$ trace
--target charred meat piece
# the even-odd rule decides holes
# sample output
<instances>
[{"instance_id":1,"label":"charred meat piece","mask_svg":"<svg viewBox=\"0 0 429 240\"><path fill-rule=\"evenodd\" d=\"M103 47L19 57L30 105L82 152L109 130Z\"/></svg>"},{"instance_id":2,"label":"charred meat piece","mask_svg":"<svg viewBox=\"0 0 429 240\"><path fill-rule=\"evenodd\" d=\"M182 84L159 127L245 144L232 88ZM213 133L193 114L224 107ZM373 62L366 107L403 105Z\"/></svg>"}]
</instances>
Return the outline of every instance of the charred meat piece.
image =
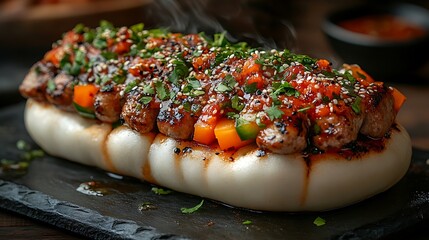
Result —
<instances>
[{"instance_id":1,"label":"charred meat piece","mask_svg":"<svg viewBox=\"0 0 429 240\"><path fill-rule=\"evenodd\" d=\"M122 102L120 95L120 90L118 86L108 86L107 88L103 88L99 91L95 97L94 110L95 108L95 114L98 119L104 122L113 123L118 121L122 110L122 106L121 102Z\"/></svg>"},{"instance_id":2,"label":"charred meat piece","mask_svg":"<svg viewBox=\"0 0 429 240\"><path fill-rule=\"evenodd\" d=\"M275 153L284 154L288 154L301 151L305 149L307 145L307 127L301 119L296 119L292 120L284 120L275 122L266 128L259 132L257 137L256 142L259 147L263 149L267 149Z\"/></svg>"},{"instance_id":3,"label":"charred meat piece","mask_svg":"<svg viewBox=\"0 0 429 240\"><path fill-rule=\"evenodd\" d=\"M37 62L32 68L26 76L23 81L19 88L21 95L27 98L31 98L36 100L39 101L45 101L46 99L45 93L46 91L48 81L53 78L52 73L42 72L41 73L39 69L41 64Z\"/></svg>"},{"instance_id":4,"label":"charred meat piece","mask_svg":"<svg viewBox=\"0 0 429 240\"><path fill-rule=\"evenodd\" d=\"M73 100L73 76L64 73L60 73L52 80L54 88L47 87L46 92L46 99L51 103L55 105L61 109L68 111L74 111L74 108L72 104Z\"/></svg>"},{"instance_id":5,"label":"charred meat piece","mask_svg":"<svg viewBox=\"0 0 429 240\"><path fill-rule=\"evenodd\" d=\"M313 138L313 144L320 149L325 150L332 148L340 148L346 144L356 140L359 132L360 127L362 126L363 118L364 116L361 114L356 114L350 111L342 115L336 114L332 114L315 120L315 125L313 125L313 129L317 129L317 133Z\"/></svg>"},{"instance_id":6,"label":"charred meat piece","mask_svg":"<svg viewBox=\"0 0 429 240\"><path fill-rule=\"evenodd\" d=\"M160 132L170 137L178 139L190 139L193 133L194 127L195 122L196 122L195 118L191 114L191 113L182 108L178 106L173 106L170 100L162 103L162 106L158 115L157 120L157 125Z\"/></svg>"},{"instance_id":7,"label":"charred meat piece","mask_svg":"<svg viewBox=\"0 0 429 240\"><path fill-rule=\"evenodd\" d=\"M150 105L141 103L140 100L142 98L142 94L137 93L133 93L128 95L127 99L122 109L121 115L127 125L134 130L143 133L147 133L151 131L154 127L156 122L156 118L158 114L158 109L150 107Z\"/></svg>"},{"instance_id":8,"label":"charred meat piece","mask_svg":"<svg viewBox=\"0 0 429 240\"><path fill-rule=\"evenodd\" d=\"M376 92L372 97L367 107L366 113L360 132L365 135L372 137L377 138L383 137L384 135L389 129L393 123L396 116L396 113L393 108L393 104L394 100L392 94L389 92Z\"/></svg>"}]
</instances>

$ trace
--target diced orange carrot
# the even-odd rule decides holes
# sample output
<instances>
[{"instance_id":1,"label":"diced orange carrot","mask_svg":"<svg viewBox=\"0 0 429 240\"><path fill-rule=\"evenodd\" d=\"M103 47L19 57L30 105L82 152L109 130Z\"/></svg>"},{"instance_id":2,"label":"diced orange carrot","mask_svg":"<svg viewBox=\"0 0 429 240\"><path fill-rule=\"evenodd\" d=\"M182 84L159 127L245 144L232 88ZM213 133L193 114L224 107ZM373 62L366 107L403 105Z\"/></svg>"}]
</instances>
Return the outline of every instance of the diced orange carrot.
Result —
<instances>
[{"instance_id":1,"label":"diced orange carrot","mask_svg":"<svg viewBox=\"0 0 429 240\"><path fill-rule=\"evenodd\" d=\"M331 64L328 60L324 59L320 59L316 62L316 66L319 67L317 68L323 71L331 72L332 70Z\"/></svg>"},{"instance_id":2,"label":"diced orange carrot","mask_svg":"<svg viewBox=\"0 0 429 240\"><path fill-rule=\"evenodd\" d=\"M74 88L74 92L73 101L80 106L86 108L92 108L94 104L95 96L99 89L98 87L92 84L87 84L89 85L76 85Z\"/></svg>"},{"instance_id":3,"label":"diced orange carrot","mask_svg":"<svg viewBox=\"0 0 429 240\"><path fill-rule=\"evenodd\" d=\"M193 140L200 143L208 145L214 142L216 138L215 137L214 128L215 130L215 126L214 124L212 125L207 123L201 122L203 121L198 121L194 126L194 133Z\"/></svg>"},{"instance_id":4,"label":"diced orange carrot","mask_svg":"<svg viewBox=\"0 0 429 240\"><path fill-rule=\"evenodd\" d=\"M60 62L61 60L64 56L64 49L61 47L56 47L49 51L44 55L44 60L50 62L55 66L58 67L60 66Z\"/></svg>"},{"instance_id":5,"label":"diced orange carrot","mask_svg":"<svg viewBox=\"0 0 429 240\"><path fill-rule=\"evenodd\" d=\"M264 80L260 74L258 73L251 75L247 77L247 83L245 84L250 85L252 85L250 84L256 83L256 85L258 89L262 89L264 86Z\"/></svg>"},{"instance_id":6,"label":"diced orange carrot","mask_svg":"<svg viewBox=\"0 0 429 240\"><path fill-rule=\"evenodd\" d=\"M406 96L401 93L400 91L395 88L393 88L392 93L394 100L394 108L396 112L398 112L406 100Z\"/></svg>"},{"instance_id":7,"label":"diced orange carrot","mask_svg":"<svg viewBox=\"0 0 429 240\"><path fill-rule=\"evenodd\" d=\"M254 139L246 140L245 141L241 140L236 130L235 125L235 120L227 119L221 119L216 125L215 130L214 128L214 133L219 145L222 150L226 150L232 148L238 149L239 148L249 144L255 141Z\"/></svg>"}]
</instances>

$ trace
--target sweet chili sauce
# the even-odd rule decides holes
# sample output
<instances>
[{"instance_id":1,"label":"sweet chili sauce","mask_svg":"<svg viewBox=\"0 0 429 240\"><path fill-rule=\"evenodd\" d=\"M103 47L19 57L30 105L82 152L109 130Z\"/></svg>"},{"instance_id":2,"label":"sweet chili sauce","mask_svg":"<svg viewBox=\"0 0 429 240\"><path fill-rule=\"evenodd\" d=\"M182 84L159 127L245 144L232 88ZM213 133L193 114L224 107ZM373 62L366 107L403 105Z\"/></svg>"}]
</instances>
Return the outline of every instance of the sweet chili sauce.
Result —
<instances>
[{"instance_id":1,"label":"sweet chili sauce","mask_svg":"<svg viewBox=\"0 0 429 240\"><path fill-rule=\"evenodd\" d=\"M413 23L408 22L398 17L388 14L381 14L379 15L370 15L342 21L338 25L350 31L371 36L374 37L385 40L401 41L416 38L423 36L426 32L424 28Z\"/></svg>"}]
</instances>

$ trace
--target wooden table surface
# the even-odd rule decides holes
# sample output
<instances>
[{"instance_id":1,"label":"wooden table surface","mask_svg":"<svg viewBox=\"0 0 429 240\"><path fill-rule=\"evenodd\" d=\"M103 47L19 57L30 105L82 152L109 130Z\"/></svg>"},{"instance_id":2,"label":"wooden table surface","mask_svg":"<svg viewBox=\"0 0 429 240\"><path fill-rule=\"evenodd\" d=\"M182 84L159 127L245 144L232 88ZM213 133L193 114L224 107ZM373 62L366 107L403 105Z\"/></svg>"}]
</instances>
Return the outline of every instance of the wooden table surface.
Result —
<instances>
[{"instance_id":1,"label":"wooden table surface","mask_svg":"<svg viewBox=\"0 0 429 240\"><path fill-rule=\"evenodd\" d=\"M409 131L412 141L413 146L419 148L424 149L429 151L429 64L423 68L419 74L422 80L417 83L391 83L404 93L408 98L404 106L401 110L398 116L398 120ZM299 19L295 18L291 21L295 27L298 46L298 51L317 57L322 57L338 59L333 52L324 38L320 30L320 23L326 13L331 10L336 8L345 7L330 1L318 1L314 0L306 6L307 1L292 1L293 6L297 9L300 9ZM47 225L10 212L0 211L0 239L28 239L32 238L39 239L81 239L81 237L55 228Z\"/></svg>"}]
</instances>

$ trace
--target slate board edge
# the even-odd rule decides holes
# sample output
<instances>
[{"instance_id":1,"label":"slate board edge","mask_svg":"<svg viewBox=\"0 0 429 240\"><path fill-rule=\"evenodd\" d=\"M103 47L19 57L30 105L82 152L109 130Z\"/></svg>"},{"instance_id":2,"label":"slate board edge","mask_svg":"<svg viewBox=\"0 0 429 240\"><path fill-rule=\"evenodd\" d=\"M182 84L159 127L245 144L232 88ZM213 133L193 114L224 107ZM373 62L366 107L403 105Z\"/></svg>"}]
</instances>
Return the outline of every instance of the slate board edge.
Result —
<instances>
[{"instance_id":1,"label":"slate board edge","mask_svg":"<svg viewBox=\"0 0 429 240\"><path fill-rule=\"evenodd\" d=\"M141 226L133 221L120 219L104 216L97 212L65 201L60 201L38 191L32 190L22 185L0 179L0 208L11 211L54 226L93 239L151 239L180 240L189 238L172 234L159 233L154 227L146 226Z\"/></svg>"}]
</instances>

